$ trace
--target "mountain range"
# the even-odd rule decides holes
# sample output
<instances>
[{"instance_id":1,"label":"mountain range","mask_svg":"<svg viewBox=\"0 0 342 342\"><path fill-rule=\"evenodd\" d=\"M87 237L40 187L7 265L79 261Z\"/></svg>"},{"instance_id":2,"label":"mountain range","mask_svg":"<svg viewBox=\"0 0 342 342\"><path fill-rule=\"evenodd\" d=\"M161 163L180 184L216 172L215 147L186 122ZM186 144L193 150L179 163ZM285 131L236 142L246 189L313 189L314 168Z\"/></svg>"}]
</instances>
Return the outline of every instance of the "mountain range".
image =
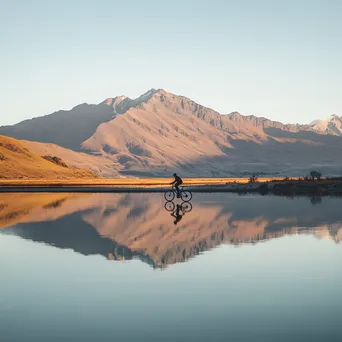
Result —
<instances>
[{"instance_id":1,"label":"mountain range","mask_svg":"<svg viewBox=\"0 0 342 342\"><path fill-rule=\"evenodd\" d=\"M342 152L342 118L334 114L327 120L318 120L306 125L292 124L284 124L251 115L247 116L238 113L222 114L201 105L183 96L178 96L161 89L152 89L134 100L124 96L109 98L97 105L81 104L68 111L58 111L52 114L24 121L12 126L0 126L0 134L22 140L37 154L61 157L67 164L77 167L87 168L104 177L131 176L167 176L176 171L185 176L236 176L251 173L298 175L306 174L312 169L318 169L325 174L340 174L342 163L338 157Z\"/></svg>"}]
</instances>

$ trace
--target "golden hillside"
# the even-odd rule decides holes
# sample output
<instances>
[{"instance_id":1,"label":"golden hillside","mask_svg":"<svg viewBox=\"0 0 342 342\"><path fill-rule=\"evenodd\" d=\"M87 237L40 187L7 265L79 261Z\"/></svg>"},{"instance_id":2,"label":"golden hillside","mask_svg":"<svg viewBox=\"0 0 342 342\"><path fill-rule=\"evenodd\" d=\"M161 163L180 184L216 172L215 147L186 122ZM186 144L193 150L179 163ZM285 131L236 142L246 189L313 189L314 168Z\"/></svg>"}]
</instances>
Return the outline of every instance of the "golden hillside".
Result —
<instances>
[{"instance_id":1,"label":"golden hillside","mask_svg":"<svg viewBox=\"0 0 342 342\"><path fill-rule=\"evenodd\" d=\"M91 171L84 169L80 169L72 167L67 167L57 164L52 161L46 160L34 152L24 143L12 138L0 135L0 178L5 179L15 179L19 178L36 179L63 179L86 178L95 178L98 176ZM56 160L60 160L57 157Z\"/></svg>"}]
</instances>

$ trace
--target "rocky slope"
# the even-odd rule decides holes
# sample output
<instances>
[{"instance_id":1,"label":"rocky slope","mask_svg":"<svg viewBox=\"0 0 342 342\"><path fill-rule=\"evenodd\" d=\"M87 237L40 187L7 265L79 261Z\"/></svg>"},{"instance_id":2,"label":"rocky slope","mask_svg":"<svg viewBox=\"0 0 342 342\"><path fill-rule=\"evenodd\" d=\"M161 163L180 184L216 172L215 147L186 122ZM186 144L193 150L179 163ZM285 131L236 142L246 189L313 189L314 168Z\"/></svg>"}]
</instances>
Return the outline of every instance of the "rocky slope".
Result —
<instances>
[{"instance_id":1,"label":"rocky slope","mask_svg":"<svg viewBox=\"0 0 342 342\"><path fill-rule=\"evenodd\" d=\"M0 136L0 179L14 179L18 178L41 179L63 179L86 178L93 178L98 176L89 170L70 167L64 163L62 159L54 159L44 158L31 150L25 143L9 137Z\"/></svg>"}]
</instances>

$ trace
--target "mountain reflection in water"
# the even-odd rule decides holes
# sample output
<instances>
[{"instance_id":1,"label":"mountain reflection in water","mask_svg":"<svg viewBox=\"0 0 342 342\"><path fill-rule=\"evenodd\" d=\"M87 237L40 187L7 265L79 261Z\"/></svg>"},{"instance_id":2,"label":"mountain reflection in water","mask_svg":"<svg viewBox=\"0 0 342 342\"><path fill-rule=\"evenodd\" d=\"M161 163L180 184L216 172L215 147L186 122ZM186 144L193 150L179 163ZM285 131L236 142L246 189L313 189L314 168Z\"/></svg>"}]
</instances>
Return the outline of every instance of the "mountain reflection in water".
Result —
<instances>
[{"instance_id":1,"label":"mountain reflection in water","mask_svg":"<svg viewBox=\"0 0 342 342\"><path fill-rule=\"evenodd\" d=\"M342 239L342 222L341 199L327 197L322 199L299 198L291 199L285 197L226 194L196 194L191 202L181 209L181 219L175 225L175 215L172 215L177 205L183 206L183 203L166 204L162 194L155 193L123 194L66 194L61 193L21 194L0 194L0 223L1 233L16 235L23 238L52 245L62 249L70 249L85 255L100 254L111 260L139 259L156 268L162 268L168 265L186 261L202 252L224 243L238 245L244 243L256 243L288 234L312 234L320 238L328 238L336 242Z\"/></svg>"}]
</instances>

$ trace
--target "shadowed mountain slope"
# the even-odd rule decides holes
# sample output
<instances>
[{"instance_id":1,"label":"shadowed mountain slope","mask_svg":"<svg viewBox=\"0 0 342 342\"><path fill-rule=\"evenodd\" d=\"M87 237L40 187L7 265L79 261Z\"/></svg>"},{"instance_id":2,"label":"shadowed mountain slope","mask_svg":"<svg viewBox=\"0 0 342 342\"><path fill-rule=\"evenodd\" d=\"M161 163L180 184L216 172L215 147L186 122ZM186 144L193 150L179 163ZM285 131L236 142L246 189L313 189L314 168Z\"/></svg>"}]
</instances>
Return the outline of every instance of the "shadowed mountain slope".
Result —
<instances>
[{"instance_id":1,"label":"shadowed mountain slope","mask_svg":"<svg viewBox=\"0 0 342 342\"><path fill-rule=\"evenodd\" d=\"M96 105L84 103L74 107L70 110L61 110L45 116L39 117L24 121L12 126L6 126L0 127L0 134L10 136L18 139L57 144L58 145L72 150L79 151L82 143L94 134L98 126L103 123L112 120L117 114L125 112L132 106L137 105L141 101L145 101L152 95L155 90L151 90L138 99L134 100L121 96L114 98L109 98L100 104Z\"/></svg>"},{"instance_id":2,"label":"shadowed mountain slope","mask_svg":"<svg viewBox=\"0 0 342 342\"><path fill-rule=\"evenodd\" d=\"M26 120L13 126L4 126L0 128L0 134L10 136L17 139L51 143L70 149L76 150L80 150L80 144L94 133L99 124L113 119L113 112L111 108L105 104L91 105L85 103L75 107L69 111L62 110L46 116L34 118L30 120Z\"/></svg>"}]
</instances>

